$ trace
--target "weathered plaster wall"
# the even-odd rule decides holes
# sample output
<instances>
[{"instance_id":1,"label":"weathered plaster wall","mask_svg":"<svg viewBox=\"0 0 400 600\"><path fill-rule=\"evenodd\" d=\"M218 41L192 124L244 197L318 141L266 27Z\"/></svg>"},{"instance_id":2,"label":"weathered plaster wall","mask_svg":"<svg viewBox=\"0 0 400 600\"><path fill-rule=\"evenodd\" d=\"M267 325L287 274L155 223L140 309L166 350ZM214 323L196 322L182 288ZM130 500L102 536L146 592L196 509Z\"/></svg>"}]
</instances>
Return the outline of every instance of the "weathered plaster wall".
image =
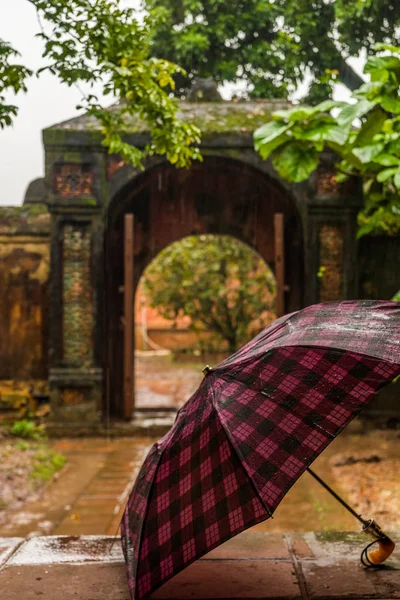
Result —
<instances>
[{"instance_id":1,"label":"weathered plaster wall","mask_svg":"<svg viewBox=\"0 0 400 600\"><path fill-rule=\"evenodd\" d=\"M48 299L50 218L46 207L41 204L22 207L4 208L0 209L0 379L26 380L47 377L48 369L47 351L48 347Z\"/></svg>"}]
</instances>

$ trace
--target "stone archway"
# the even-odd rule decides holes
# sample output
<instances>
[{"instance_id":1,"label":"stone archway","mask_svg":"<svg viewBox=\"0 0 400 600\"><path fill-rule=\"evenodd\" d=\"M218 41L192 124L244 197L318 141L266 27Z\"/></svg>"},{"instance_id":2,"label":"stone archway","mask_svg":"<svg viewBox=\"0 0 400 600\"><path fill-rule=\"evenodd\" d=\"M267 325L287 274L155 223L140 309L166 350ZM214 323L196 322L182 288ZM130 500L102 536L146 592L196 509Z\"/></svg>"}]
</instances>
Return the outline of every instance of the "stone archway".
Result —
<instances>
[{"instance_id":1,"label":"stone archway","mask_svg":"<svg viewBox=\"0 0 400 600\"><path fill-rule=\"evenodd\" d=\"M254 167L239 161L219 156L206 156L203 163L196 163L188 170L178 170L164 162L137 176L120 189L112 199L108 211L105 238L105 285L106 301L105 338L106 342L105 357L106 404L113 416L123 415L122 375L123 353L123 330L121 326L121 317L123 313L123 298L120 290L123 283L123 226L125 213L133 213L135 217L135 263L133 277L135 289L145 268L164 247L188 235L205 233L230 235L244 242L256 250L274 271L274 214L283 212L285 221L286 286L285 311L293 311L302 307L304 300L303 280L304 264L303 229L300 216L294 201L284 189L267 175Z\"/></svg>"}]
</instances>

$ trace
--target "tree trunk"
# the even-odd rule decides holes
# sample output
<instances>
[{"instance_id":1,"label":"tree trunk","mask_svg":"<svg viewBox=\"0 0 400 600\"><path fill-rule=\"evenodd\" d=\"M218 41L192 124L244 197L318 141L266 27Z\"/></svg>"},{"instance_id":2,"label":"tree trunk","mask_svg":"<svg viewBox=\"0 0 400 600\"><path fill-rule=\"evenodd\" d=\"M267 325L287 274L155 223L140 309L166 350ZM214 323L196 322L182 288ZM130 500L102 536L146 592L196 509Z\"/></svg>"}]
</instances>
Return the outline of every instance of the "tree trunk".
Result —
<instances>
[{"instance_id":1,"label":"tree trunk","mask_svg":"<svg viewBox=\"0 0 400 600\"><path fill-rule=\"evenodd\" d=\"M330 42L330 48L332 60L330 65L326 65L327 68L336 69L339 73L340 81L348 88L352 91L356 90L365 82L363 78L357 74L353 68L349 65L332 42Z\"/></svg>"},{"instance_id":2,"label":"tree trunk","mask_svg":"<svg viewBox=\"0 0 400 600\"><path fill-rule=\"evenodd\" d=\"M340 62L338 69L341 82L352 91L356 90L365 82L363 78L358 75L351 66L347 64L345 60L341 57Z\"/></svg>"},{"instance_id":3,"label":"tree trunk","mask_svg":"<svg viewBox=\"0 0 400 600\"><path fill-rule=\"evenodd\" d=\"M229 353L232 354L237 351L237 342L236 335L232 336L228 337L230 338L226 338L228 342L228 345Z\"/></svg>"}]
</instances>

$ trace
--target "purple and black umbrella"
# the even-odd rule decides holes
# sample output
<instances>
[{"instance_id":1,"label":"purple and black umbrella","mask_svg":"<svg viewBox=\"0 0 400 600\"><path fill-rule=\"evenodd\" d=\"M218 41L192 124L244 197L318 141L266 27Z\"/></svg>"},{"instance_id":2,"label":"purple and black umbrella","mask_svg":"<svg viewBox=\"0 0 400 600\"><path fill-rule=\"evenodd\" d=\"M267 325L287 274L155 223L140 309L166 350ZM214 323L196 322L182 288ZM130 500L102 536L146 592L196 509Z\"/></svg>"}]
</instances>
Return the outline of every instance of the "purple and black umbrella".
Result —
<instances>
[{"instance_id":1,"label":"purple and black umbrella","mask_svg":"<svg viewBox=\"0 0 400 600\"><path fill-rule=\"evenodd\" d=\"M293 484L328 445L382 388L400 374L400 303L378 301L346 301L315 305L277 320L241 349L214 369L206 369L206 375L198 390L179 411L174 425L167 435L154 445L146 459L127 504L121 524L123 548L127 566L131 598L141 600L194 561L242 531L270 517Z\"/></svg>"}]
</instances>

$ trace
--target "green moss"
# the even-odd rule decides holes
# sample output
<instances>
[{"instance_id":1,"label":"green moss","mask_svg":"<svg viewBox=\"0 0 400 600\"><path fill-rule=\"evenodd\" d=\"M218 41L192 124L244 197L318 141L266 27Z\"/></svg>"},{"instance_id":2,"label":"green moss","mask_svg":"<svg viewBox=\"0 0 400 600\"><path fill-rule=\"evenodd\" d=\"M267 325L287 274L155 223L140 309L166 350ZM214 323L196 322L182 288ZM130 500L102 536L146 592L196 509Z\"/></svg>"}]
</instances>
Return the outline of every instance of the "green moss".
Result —
<instances>
[{"instance_id":1,"label":"green moss","mask_svg":"<svg viewBox=\"0 0 400 600\"><path fill-rule=\"evenodd\" d=\"M204 133L251 133L258 127L271 119L271 114L269 111L258 109L254 111L246 109L245 105L239 109L231 107L225 111L221 111L217 108L211 107L202 113L198 112L192 115L188 112L182 116L185 121L196 125Z\"/></svg>"},{"instance_id":2,"label":"green moss","mask_svg":"<svg viewBox=\"0 0 400 600\"><path fill-rule=\"evenodd\" d=\"M23 206L25 213L30 215L31 216L35 216L45 214L49 213L48 212L48 208L46 204L39 204L33 203L31 204L27 204Z\"/></svg>"},{"instance_id":3,"label":"green moss","mask_svg":"<svg viewBox=\"0 0 400 600\"><path fill-rule=\"evenodd\" d=\"M84 206L96 206L97 204L97 202L95 198L90 196L82 196L80 197L79 198L79 203Z\"/></svg>"},{"instance_id":4,"label":"green moss","mask_svg":"<svg viewBox=\"0 0 400 600\"><path fill-rule=\"evenodd\" d=\"M49 144L58 144L63 145L65 141L66 135L68 131L64 129L58 128L56 126L43 130L42 136L44 145Z\"/></svg>"},{"instance_id":5,"label":"green moss","mask_svg":"<svg viewBox=\"0 0 400 600\"><path fill-rule=\"evenodd\" d=\"M183 121L196 125L204 133L251 133L258 127L271 119L272 112L287 104L283 99L281 104L266 101L254 102L248 102L192 103L184 102L179 104L178 115ZM64 145L70 134L82 134L88 137L91 143L102 141L102 134L100 130L100 124L91 117L82 116L70 123L57 125L44 131L43 135L44 143ZM145 133L148 129L147 124L135 117L131 118L126 117L127 134Z\"/></svg>"},{"instance_id":6,"label":"green moss","mask_svg":"<svg viewBox=\"0 0 400 600\"><path fill-rule=\"evenodd\" d=\"M26 204L22 206L8 206L0 208L0 219L24 219L28 221L33 219L38 216L48 213L48 208L46 204L39 204L34 203L30 204Z\"/></svg>"},{"instance_id":7,"label":"green moss","mask_svg":"<svg viewBox=\"0 0 400 600\"><path fill-rule=\"evenodd\" d=\"M245 103L241 104L211 104L192 105L186 104L181 106L178 115L184 122L196 125L200 129L203 134L228 133L251 133L258 127L271 119L271 111L267 110L261 106L249 106ZM128 124L129 132L132 133L142 132L146 130L146 126L141 122L133 123Z\"/></svg>"},{"instance_id":8,"label":"green moss","mask_svg":"<svg viewBox=\"0 0 400 600\"><path fill-rule=\"evenodd\" d=\"M99 143L101 143L103 139L103 135L101 131L97 128L96 129L96 125L89 123L87 128L85 129L85 133L89 138L92 142Z\"/></svg>"},{"instance_id":9,"label":"green moss","mask_svg":"<svg viewBox=\"0 0 400 600\"><path fill-rule=\"evenodd\" d=\"M82 164L82 156L81 152L77 151L78 152L64 152L63 155L63 162L68 163Z\"/></svg>"},{"instance_id":10,"label":"green moss","mask_svg":"<svg viewBox=\"0 0 400 600\"><path fill-rule=\"evenodd\" d=\"M346 543L358 539L362 534L355 532L344 533L339 531L325 531L323 532L316 532L315 535L316 540L321 543Z\"/></svg>"}]
</instances>

